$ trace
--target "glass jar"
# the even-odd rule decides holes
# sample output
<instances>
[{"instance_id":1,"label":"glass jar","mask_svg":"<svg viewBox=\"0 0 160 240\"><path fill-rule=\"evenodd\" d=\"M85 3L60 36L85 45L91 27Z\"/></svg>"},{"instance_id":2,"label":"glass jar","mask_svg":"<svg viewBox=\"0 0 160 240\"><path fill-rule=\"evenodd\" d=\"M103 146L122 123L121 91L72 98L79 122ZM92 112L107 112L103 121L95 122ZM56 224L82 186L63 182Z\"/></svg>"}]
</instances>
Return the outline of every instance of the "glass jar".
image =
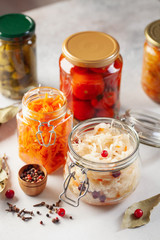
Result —
<instances>
[{"instance_id":1,"label":"glass jar","mask_svg":"<svg viewBox=\"0 0 160 240\"><path fill-rule=\"evenodd\" d=\"M139 142L154 147L160 147L160 114L156 114L152 112L140 109L133 109L126 111L126 113L120 117L120 120L109 118L95 118L87 120L76 125L70 134L68 142L69 148L64 174L65 179L64 182L64 191L60 194L60 199L73 206L78 206L81 198L87 203L95 205L107 205L119 203L133 192L139 182L141 169L141 159L139 153ZM105 123L114 128L123 134L128 135L130 145L122 145L123 141L116 143L116 151L118 151L119 147L124 148L123 153L128 149L130 151L126 153L125 157L120 158L118 161L114 161L112 157L110 161L98 161L100 154L96 151L97 155L91 156L90 160L85 158L78 154L74 147L75 142L77 144L81 143L81 139L94 130L101 123ZM93 140L89 139L87 135L87 141L90 141L90 145L93 144ZM119 138L114 136L115 141L119 141ZM88 155L88 150L86 150L86 142L85 144L85 151ZM105 138L104 141L102 139L103 144L105 144ZM112 146L111 151L114 146L111 141ZM99 138L97 146L99 147ZM72 198L74 194L75 198Z\"/></svg>"},{"instance_id":2,"label":"glass jar","mask_svg":"<svg viewBox=\"0 0 160 240\"><path fill-rule=\"evenodd\" d=\"M48 173L53 172L65 164L65 160L67 151L67 142L69 134L72 128L72 115L67 108L66 102L66 98L62 92L56 89L49 87L40 87L31 90L27 92L24 96L22 100L22 111L17 114L19 153L20 158L25 162L30 164L31 163L39 164L43 165L46 169Z\"/></svg>"},{"instance_id":3,"label":"glass jar","mask_svg":"<svg viewBox=\"0 0 160 240\"><path fill-rule=\"evenodd\" d=\"M69 137L68 146L69 144L69 150L67 160L65 167L65 179L64 187L65 191L61 195L61 199L65 201L74 206L78 206L80 197L81 198L82 196L84 201L90 204L97 205L106 205L118 203L132 193L136 187L139 181L140 177L140 167L139 144L139 138L137 133L134 129L118 120L113 119L109 118L94 118L80 123L74 127ZM118 161L104 162L103 160L99 161L93 161L86 159L82 157L77 153L73 147L73 143L82 137L87 133L93 131L100 123L104 123L108 124L116 129L122 133L125 133L129 135L129 139L131 144L132 150L128 156ZM71 191L77 198L77 200L73 200L67 196L67 191L66 186L68 186ZM63 194L65 193L65 200ZM98 154L97 157L98 160Z\"/></svg>"},{"instance_id":4,"label":"glass jar","mask_svg":"<svg viewBox=\"0 0 160 240\"><path fill-rule=\"evenodd\" d=\"M73 112L75 120L80 121L95 117L116 117L118 114L120 106L119 96L120 92L120 88L122 65L122 58L119 52L120 48L118 42L114 38L107 34L100 32L88 31L90 32L82 32L74 34L69 37L63 42L62 53L59 60L60 74L60 88L64 93L68 101L68 105Z\"/></svg>"},{"instance_id":5,"label":"glass jar","mask_svg":"<svg viewBox=\"0 0 160 240\"><path fill-rule=\"evenodd\" d=\"M160 20L158 20L153 22L146 27L145 32L146 40L144 44L143 66L142 73L142 81L141 79L143 89L148 96L154 101L158 103L160 103L160 36Z\"/></svg>"},{"instance_id":6,"label":"glass jar","mask_svg":"<svg viewBox=\"0 0 160 240\"><path fill-rule=\"evenodd\" d=\"M35 21L28 16L21 14L8 14L6 15L0 16L0 92L7 97L14 99L20 99L23 97L24 93L33 88L37 86L36 58L36 46L35 25Z\"/></svg>"}]
</instances>

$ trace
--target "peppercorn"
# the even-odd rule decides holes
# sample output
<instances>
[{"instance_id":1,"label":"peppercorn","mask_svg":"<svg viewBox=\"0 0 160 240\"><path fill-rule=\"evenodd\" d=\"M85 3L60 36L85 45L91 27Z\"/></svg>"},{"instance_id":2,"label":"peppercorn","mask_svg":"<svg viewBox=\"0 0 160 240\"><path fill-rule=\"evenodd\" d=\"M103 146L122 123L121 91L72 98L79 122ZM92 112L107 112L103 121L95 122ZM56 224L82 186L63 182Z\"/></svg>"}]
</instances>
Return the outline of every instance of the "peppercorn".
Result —
<instances>
[{"instance_id":1,"label":"peppercorn","mask_svg":"<svg viewBox=\"0 0 160 240\"><path fill-rule=\"evenodd\" d=\"M55 218L53 218L52 221L54 223L58 223L59 222L59 218L57 217Z\"/></svg>"},{"instance_id":2,"label":"peppercorn","mask_svg":"<svg viewBox=\"0 0 160 240\"><path fill-rule=\"evenodd\" d=\"M51 205L47 208L49 208L49 210L53 210L53 206Z\"/></svg>"},{"instance_id":3,"label":"peppercorn","mask_svg":"<svg viewBox=\"0 0 160 240\"><path fill-rule=\"evenodd\" d=\"M22 173L20 177L23 180L27 182L35 183L38 182L42 181L45 176L44 172L39 170L39 169L34 168L31 164L30 166L27 167Z\"/></svg>"}]
</instances>

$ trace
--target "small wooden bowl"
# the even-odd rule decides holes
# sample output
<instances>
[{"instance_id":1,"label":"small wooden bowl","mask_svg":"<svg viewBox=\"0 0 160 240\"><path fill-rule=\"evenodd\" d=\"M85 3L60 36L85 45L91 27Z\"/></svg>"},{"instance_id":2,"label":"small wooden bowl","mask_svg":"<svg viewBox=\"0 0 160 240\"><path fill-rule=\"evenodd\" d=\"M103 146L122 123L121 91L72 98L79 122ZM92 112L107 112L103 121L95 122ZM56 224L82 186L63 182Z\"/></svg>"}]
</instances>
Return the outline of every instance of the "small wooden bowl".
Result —
<instances>
[{"instance_id":1,"label":"small wooden bowl","mask_svg":"<svg viewBox=\"0 0 160 240\"><path fill-rule=\"evenodd\" d=\"M35 196L40 194L45 188L47 180L47 172L45 168L41 165L37 164L27 164L25 165L21 168L20 169L18 173L18 178L19 184L24 193L25 193L30 196ZM44 172L44 179L43 177L42 181L35 183L27 182L21 179L20 177L22 173L23 173L25 169L27 169L29 165L31 165L35 168L40 170Z\"/></svg>"}]
</instances>

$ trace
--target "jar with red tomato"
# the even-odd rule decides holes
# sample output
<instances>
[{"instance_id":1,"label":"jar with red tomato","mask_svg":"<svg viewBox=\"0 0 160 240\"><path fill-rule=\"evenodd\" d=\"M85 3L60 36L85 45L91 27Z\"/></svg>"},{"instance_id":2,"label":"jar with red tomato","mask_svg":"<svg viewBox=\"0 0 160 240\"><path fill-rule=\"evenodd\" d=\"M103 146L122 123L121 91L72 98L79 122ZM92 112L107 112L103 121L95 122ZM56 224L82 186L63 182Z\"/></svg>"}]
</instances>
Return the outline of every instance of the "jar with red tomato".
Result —
<instances>
[{"instance_id":1,"label":"jar with red tomato","mask_svg":"<svg viewBox=\"0 0 160 240\"><path fill-rule=\"evenodd\" d=\"M142 75L142 79L141 81L144 92L155 102L160 104L160 20L158 20L151 23L147 26L145 30L145 34L146 40L144 44L143 64Z\"/></svg>"},{"instance_id":2,"label":"jar with red tomato","mask_svg":"<svg viewBox=\"0 0 160 240\"><path fill-rule=\"evenodd\" d=\"M91 31L83 32L76 33L70 36L63 42L62 49L62 53L59 60L60 74L60 88L64 93L68 101L69 108L73 111L75 120L81 121L95 117L116 117L119 111L120 105L119 97L122 67L123 63L122 58L119 52L120 50L118 42L112 37L106 33Z\"/></svg>"}]
</instances>

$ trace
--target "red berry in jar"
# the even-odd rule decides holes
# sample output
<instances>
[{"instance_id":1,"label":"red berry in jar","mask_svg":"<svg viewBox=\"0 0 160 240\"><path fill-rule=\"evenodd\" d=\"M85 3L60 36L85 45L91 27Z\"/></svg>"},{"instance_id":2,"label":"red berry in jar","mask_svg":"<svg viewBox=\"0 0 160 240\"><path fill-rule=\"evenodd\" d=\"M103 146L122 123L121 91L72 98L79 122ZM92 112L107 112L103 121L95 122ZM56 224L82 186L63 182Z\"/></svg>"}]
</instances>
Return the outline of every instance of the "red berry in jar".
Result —
<instances>
[{"instance_id":1,"label":"red berry in jar","mask_svg":"<svg viewBox=\"0 0 160 240\"><path fill-rule=\"evenodd\" d=\"M136 209L134 213L134 216L137 218L141 218L143 215L143 211L140 209Z\"/></svg>"},{"instance_id":2,"label":"red berry in jar","mask_svg":"<svg viewBox=\"0 0 160 240\"><path fill-rule=\"evenodd\" d=\"M108 151L104 150L103 150L101 154L102 157L107 157L108 155Z\"/></svg>"},{"instance_id":3,"label":"red berry in jar","mask_svg":"<svg viewBox=\"0 0 160 240\"><path fill-rule=\"evenodd\" d=\"M62 217L65 215L65 209L61 208L60 207L57 211L57 214Z\"/></svg>"},{"instance_id":4,"label":"red berry in jar","mask_svg":"<svg viewBox=\"0 0 160 240\"><path fill-rule=\"evenodd\" d=\"M11 189L10 189L6 191L5 196L9 199L13 198L14 196L14 191Z\"/></svg>"}]
</instances>

